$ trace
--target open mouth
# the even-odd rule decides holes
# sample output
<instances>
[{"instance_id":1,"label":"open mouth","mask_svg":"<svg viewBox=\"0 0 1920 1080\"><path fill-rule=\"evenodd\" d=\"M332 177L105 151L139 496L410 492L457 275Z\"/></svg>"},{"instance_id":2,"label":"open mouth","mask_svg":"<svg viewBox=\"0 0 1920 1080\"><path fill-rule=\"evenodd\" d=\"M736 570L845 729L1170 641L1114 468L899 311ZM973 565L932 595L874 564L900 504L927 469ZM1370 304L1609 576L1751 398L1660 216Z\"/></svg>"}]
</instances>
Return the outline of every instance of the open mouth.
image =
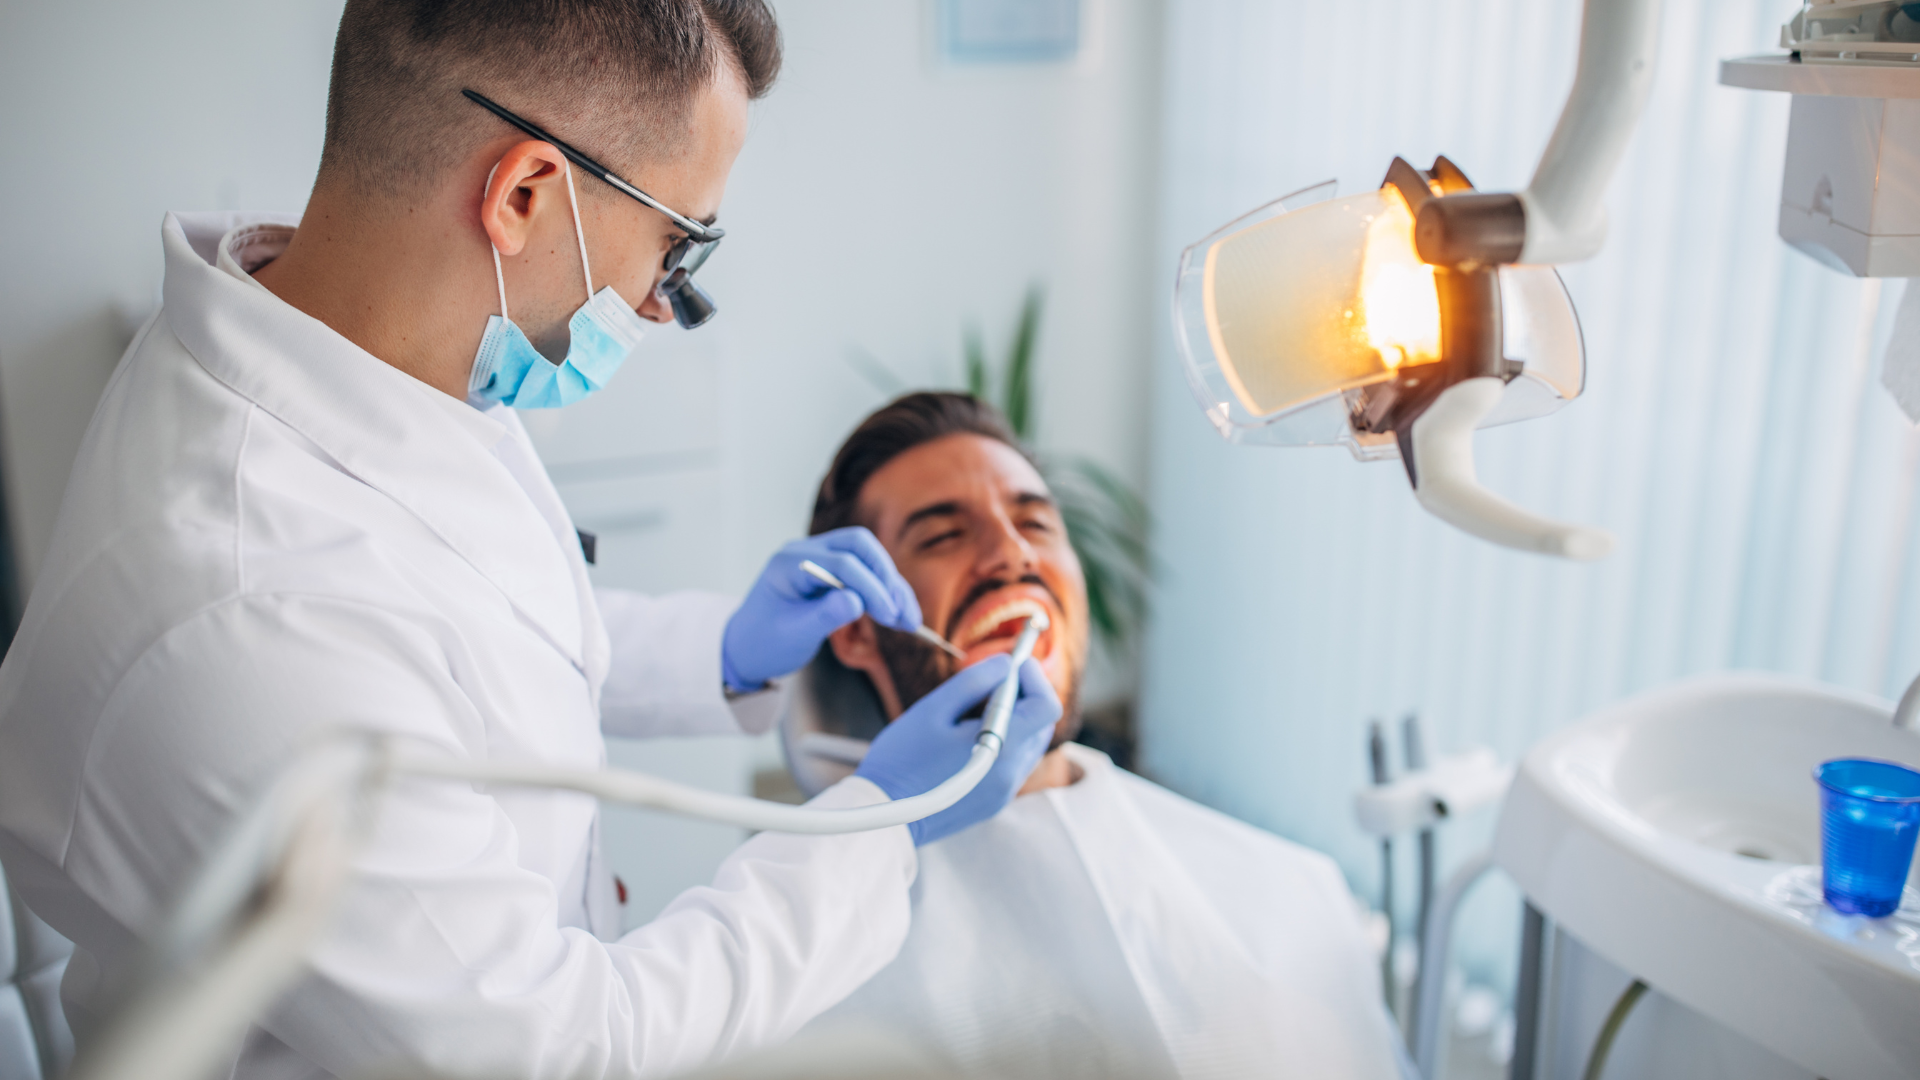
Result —
<instances>
[{"instance_id":1,"label":"open mouth","mask_svg":"<svg viewBox=\"0 0 1920 1080\"><path fill-rule=\"evenodd\" d=\"M1060 615L1051 602L1029 587L1006 591L997 599L985 598L975 605L980 613L966 621L952 637L953 642L966 653L968 663L974 663L987 656L1010 651L1029 618L1038 614L1049 624L1035 643L1034 656L1044 660L1052 651L1054 632L1060 621Z\"/></svg>"}]
</instances>

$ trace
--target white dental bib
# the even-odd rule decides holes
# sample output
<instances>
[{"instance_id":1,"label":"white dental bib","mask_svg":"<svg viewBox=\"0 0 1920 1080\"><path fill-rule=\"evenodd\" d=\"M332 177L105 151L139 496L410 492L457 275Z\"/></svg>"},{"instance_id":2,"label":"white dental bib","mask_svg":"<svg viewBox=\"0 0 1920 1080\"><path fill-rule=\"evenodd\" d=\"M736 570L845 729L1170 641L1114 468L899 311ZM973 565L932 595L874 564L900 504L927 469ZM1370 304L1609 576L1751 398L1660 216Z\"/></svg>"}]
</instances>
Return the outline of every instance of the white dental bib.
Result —
<instances>
[{"instance_id":1,"label":"white dental bib","mask_svg":"<svg viewBox=\"0 0 1920 1080\"><path fill-rule=\"evenodd\" d=\"M1356 908L1333 861L1182 798L1118 768L1100 753L1072 744L1064 749L1085 774L1077 784L1017 799L993 820L921 849L909 937L897 958L851 997L813 1022L810 1032L844 1027L881 1028L968 1074L1013 1077L1240 1077L1391 1078L1401 1076L1380 994L1376 960L1365 945Z\"/></svg>"}]
</instances>

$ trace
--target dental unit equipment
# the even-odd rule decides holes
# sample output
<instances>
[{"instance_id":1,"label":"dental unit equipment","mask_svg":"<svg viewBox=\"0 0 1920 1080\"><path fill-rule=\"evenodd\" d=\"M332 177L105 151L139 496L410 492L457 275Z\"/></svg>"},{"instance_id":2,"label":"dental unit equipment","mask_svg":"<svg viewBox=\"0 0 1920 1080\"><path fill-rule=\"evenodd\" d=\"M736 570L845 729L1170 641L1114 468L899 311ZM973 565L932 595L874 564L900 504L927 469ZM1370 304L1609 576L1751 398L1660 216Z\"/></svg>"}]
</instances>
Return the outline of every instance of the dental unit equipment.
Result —
<instances>
[{"instance_id":1,"label":"dental unit equipment","mask_svg":"<svg viewBox=\"0 0 1920 1080\"><path fill-rule=\"evenodd\" d=\"M966 660L966 654L940 634L923 623L912 632L916 637L938 648L952 657L962 661ZM844 590L848 587L835 575L811 560L801 560L800 569L831 588Z\"/></svg>"},{"instance_id":2,"label":"dental unit equipment","mask_svg":"<svg viewBox=\"0 0 1920 1080\"><path fill-rule=\"evenodd\" d=\"M1574 87L1529 187L1518 193L1479 193L1458 166L1443 156L1424 172L1395 157L1379 190L1337 199L1331 182L1284 197L1225 226L1182 253L1175 291L1174 324L1187 381L1210 421L1228 441L1276 446L1345 445L1361 460L1401 459L1421 506L1465 532L1505 547L1581 560L1603 558L1615 543L1608 532L1536 516L1487 491L1476 478L1471 439L1475 429L1549 414L1582 393L1585 381L1584 345L1571 301L1552 266L1597 254L1606 235L1605 190L1651 89L1660 0L1587 0Z\"/></svg>"},{"instance_id":3,"label":"dental unit equipment","mask_svg":"<svg viewBox=\"0 0 1920 1080\"><path fill-rule=\"evenodd\" d=\"M1419 961L1403 1021L1407 1043L1423 1076L1431 1077L1438 1054L1445 969L1459 900L1492 863L1486 851L1470 857L1443 886L1436 886L1438 827L1466 813L1501 800L1512 780L1514 767L1502 763L1491 749L1479 748L1427 761L1417 714L1409 714L1402 722L1403 743L1408 771L1397 780L1385 781L1385 738L1376 721L1369 735L1370 758L1377 760L1373 784L1356 792L1354 803L1355 818L1363 831L1380 839L1389 876L1391 872L1391 845L1396 837L1414 833L1419 839L1418 910L1413 938ZM1390 974L1387 985L1397 990Z\"/></svg>"},{"instance_id":4,"label":"dental unit equipment","mask_svg":"<svg viewBox=\"0 0 1920 1080\"><path fill-rule=\"evenodd\" d=\"M1389 835L1380 839L1381 867L1381 891L1380 908L1386 923L1386 940L1381 963L1384 994L1390 1010L1398 1013L1398 995L1393 963L1396 942L1393 840ZM1386 742L1381 722L1377 720L1370 721L1368 746L1371 780L1375 787L1386 786L1390 781Z\"/></svg>"},{"instance_id":5,"label":"dental unit equipment","mask_svg":"<svg viewBox=\"0 0 1920 1080\"><path fill-rule=\"evenodd\" d=\"M983 777L1003 747L1019 692L1019 671L1049 624L1045 614L1029 615L1011 650L1012 670L990 695L972 756L956 775L922 795L864 807L824 810L715 793L624 770L585 770L533 764L457 761L411 748L375 732L344 731L318 744L279 780L189 886L151 950L145 986L130 997L111 1025L90 1043L70 1074L76 1080L196 1080L238 1042L258 1010L298 975L310 944L325 930L335 902L350 878L352 858L373 827L382 791L408 778L582 792L612 802L673 812L753 829L818 834L862 831L909 823L953 805Z\"/></svg>"},{"instance_id":6,"label":"dental unit equipment","mask_svg":"<svg viewBox=\"0 0 1920 1080\"><path fill-rule=\"evenodd\" d=\"M1418 831L1418 900L1415 926L1418 939L1423 942L1427 939L1435 885L1436 863L1436 838L1434 824L1429 822L1423 824ZM1417 713L1410 713L1402 720L1403 753L1406 766L1410 773L1418 774L1426 768L1427 762L1423 734ZM1445 803L1438 804L1445 810Z\"/></svg>"},{"instance_id":7,"label":"dental unit equipment","mask_svg":"<svg viewBox=\"0 0 1920 1080\"><path fill-rule=\"evenodd\" d=\"M1731 58L1721 62L1719 81L1727 86L1792 94L1777 231L1783 241L1832 269L1859 277L1908 277L1920 275L1920 205L1905 166L1920 149L1920 26L1914 4L1871 0L1819 0L1804 5L1780 30L1780 44L1788 53Z\"/></svg>"}]
</instances>

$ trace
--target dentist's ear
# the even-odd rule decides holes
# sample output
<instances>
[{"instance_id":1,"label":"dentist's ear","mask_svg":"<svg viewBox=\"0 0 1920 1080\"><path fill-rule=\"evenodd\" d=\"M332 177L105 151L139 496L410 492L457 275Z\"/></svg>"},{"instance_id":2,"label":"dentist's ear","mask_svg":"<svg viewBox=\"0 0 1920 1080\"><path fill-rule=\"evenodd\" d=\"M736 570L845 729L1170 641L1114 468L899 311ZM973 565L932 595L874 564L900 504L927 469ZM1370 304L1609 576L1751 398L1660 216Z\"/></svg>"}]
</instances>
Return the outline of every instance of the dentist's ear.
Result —
<instances>
[{"instance_id":1,"label":"dentist's ear","mask_svg":"<svg viewBox=\"0 0 1920 1080\"><path fill-rule=\"evenodd\" d=\"M565 187L565 159L555 147L543 141L527 140L512 145L493 167L480 204L480 222L490 241L504 259L514 257L524 249L533 231L532 223L539 214L554 212L570 216L571 211Z\"/></svg>"}]
</instances>

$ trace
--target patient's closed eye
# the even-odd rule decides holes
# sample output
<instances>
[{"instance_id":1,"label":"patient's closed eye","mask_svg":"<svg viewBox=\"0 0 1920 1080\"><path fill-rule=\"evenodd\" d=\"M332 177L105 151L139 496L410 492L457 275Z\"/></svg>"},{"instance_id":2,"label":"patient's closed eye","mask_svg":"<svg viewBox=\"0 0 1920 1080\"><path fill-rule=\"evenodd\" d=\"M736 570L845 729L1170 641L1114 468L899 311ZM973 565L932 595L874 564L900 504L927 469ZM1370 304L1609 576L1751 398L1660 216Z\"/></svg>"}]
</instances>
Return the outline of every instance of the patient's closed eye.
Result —
<instances>
[{"instance_id":1,"label":"patient's closed eye","mask_svg":"<svg viewBox=\"0 0 1920 1080\"><path fill-rule=\"evenodd\" d=\"M919 542L918 549L922 551L927 551L950 541L958 540L964 536L964 531L959 528L949 528Z\"/></svg>"}]
</instances>

